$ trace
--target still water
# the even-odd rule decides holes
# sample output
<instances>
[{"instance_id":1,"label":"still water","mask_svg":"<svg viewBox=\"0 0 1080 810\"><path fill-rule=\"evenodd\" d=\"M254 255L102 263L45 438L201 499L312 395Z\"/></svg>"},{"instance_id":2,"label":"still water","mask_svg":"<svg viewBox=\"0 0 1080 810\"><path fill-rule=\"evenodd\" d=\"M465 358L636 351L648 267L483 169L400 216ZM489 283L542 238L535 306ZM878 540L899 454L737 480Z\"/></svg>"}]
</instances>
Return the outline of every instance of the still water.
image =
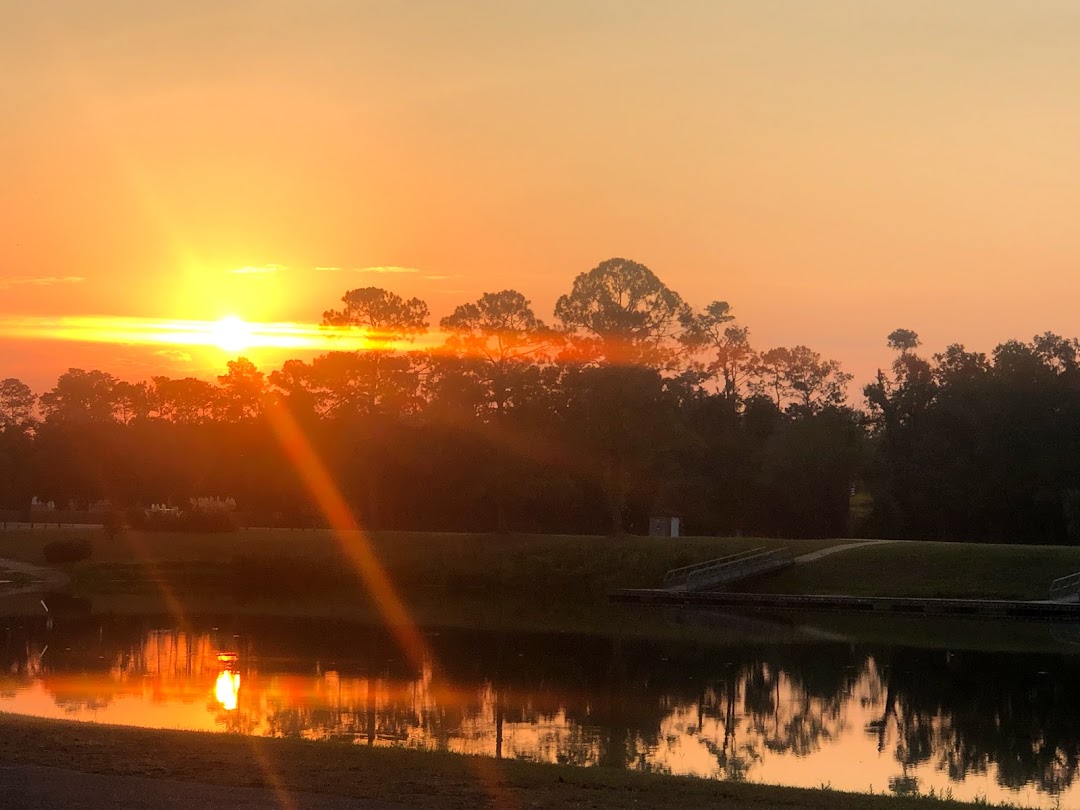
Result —
<instances>
[{"instance_id":1,"label":"still water","mask_svg":"<svg viewBox=\"0 0 1080 810\"><path fill-rule=\"evenodd\" d=\"M1080 807L1077 771L1080 760L1080 659L1068 653L1032 654L957 652L841 642L756 643L753 637L714 645L557 635L496 635L446 631L427 634L429 657L417 668L404 662L390 636L366 626L308 620L211 619L180 629L162 621L81 616L54 624L12 620L0 628L0 711L107 723L315 739L344 739L359 745L400 746L585 766L603 766L775 784L881 792L950 792L956 798L1014 802L1034 806Z\"/></svg>"}]
</instances>

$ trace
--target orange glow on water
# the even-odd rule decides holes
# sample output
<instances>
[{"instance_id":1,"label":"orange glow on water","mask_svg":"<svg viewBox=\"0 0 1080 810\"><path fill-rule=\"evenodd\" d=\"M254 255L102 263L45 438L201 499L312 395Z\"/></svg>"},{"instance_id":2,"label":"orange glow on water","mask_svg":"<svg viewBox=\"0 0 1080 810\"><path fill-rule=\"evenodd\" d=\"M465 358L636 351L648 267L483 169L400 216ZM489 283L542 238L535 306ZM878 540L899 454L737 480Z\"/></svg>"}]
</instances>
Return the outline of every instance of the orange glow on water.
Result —
<instances>
[{"instance_id":1,"label":"orange glow on water","mask_svg":"<svg viewBox=\"0 0 1080 810\"><path fill-rule=\"evenodd\" d=\"M215 683L215 697L225 711L235 711L238 706L240 683L240 674L227 669L219 673Z\"/></svg>"},{"instance_id":2,"label":"orange glow on water","mask_svg":"<svg viewBox=\"0 0 1080 810\"><path fill-rule=\"evenodd\" d=\"M41 648L28 646L25 660L12 665L0 678L0 712L147 727L233 732L256 736L295 736L313 740L347 740L357 744L443 751L489 758L601 765L616 755L619 767L715 779L816 788L827 782L836 790L887 792L899 775L917 779L921 789L1032 807L1076 806L1080 786L1069 787L1056 798L1031 784L1010 787L1001 782L1001 765L987 761L953 781L939 755L957 743L954 719L947 712L922 720L900 700L891 699L884 670L873 656L859 661L846 687L835 696L817 694L781 667L738 667L726 677L691 691L678 687L610 691L606 683L543 679L505 680L439 671L428 656L415 668L364 674L362 659L354 667L322 669L315 660L288 659L284 670L255 654L219 653L210 634L155 630L134 646L107 656L98 670L51 671ZM926 759L905 767L896 758L915 722L928 746ZM773 683L763 704L760 684Z\"/></svg>"}]
</instances>

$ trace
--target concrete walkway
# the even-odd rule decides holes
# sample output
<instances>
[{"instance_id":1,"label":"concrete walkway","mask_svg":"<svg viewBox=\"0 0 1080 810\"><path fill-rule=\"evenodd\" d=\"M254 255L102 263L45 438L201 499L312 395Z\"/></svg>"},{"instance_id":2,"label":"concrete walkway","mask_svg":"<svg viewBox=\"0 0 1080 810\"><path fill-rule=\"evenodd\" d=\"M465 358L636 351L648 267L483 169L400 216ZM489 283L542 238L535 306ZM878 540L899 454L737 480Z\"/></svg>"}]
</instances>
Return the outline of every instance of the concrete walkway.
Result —
<instances>
[{"instance_id":1,"label":"concrete walkway","mask_svg":"<svg viewBox=\"0 0 1080 810\"><path fill-rule=\"evenodd\" d=\"M135 810L139 808L154 808L158 810L188 810L192 808L221 808L229 810L253 810L265 808L282 808L286 810L397 810L405 806L386 802L330 795L292 792L279 796L269 789L210 785L169 779L156 779L136 776L89 774L59 768L38 766L0 767L0 806L25 810L96 810L101 807L116 810Z\"/></svg>"},{"instance_id":2,"label":"concrete walkway","mask_svg":"<svg viewBox=\"0 0 1080 810\"><path fill-rule=\"evenodd\" d=\"M3 571L23 574L36 580L30 584L8 588L0 585L0 598L24 594L46 592L61 590L67 586L70 580L67 574L54 568L44 567L5 558L0 558L0 579Z\"/></svg>"},{"instance_id":3,"label":"concrete walkway","mask_svg":"<svg viewBox=\"0 0 1080 810\"><path fill-rule=\"evenodd\" d=\"M802 564L814 562L824 557L837 553L857 548L861 548L874 545L888 544L899 542L895 540L866 539L853 541L799 556L794 558L794 564Z\"/></svg>"}]
</instances>

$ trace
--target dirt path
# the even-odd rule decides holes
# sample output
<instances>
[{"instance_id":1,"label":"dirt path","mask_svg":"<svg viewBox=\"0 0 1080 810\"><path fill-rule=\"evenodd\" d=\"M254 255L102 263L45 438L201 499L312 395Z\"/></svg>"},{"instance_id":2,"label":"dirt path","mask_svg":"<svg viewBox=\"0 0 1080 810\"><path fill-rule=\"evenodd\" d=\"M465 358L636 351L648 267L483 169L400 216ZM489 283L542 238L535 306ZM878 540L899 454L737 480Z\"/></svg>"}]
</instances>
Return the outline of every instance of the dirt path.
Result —
<instances>
[{"instance_id":1,"label":"dirt path","mask_svg":"<svg viewBox=\"0 0 1080 810\"><path fill-rule=\"evenodd\" d=\"M852 549L865 547L873 545L887 544L900 542L895 540L865 539L863 540L857 540L842 544L799 556L794 558L794 564L803 564L813 562L830 555Z\"/></svg>"}]
</instances>

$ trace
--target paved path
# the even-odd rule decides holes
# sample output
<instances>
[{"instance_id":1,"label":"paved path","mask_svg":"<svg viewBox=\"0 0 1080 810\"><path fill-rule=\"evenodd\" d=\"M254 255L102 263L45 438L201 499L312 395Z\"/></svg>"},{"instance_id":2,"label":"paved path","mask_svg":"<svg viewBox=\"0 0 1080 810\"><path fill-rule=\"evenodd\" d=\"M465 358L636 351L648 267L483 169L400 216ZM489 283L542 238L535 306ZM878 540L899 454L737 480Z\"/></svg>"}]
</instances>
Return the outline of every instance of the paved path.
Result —
<instances>
[{"instance_id":1,"label":"paved path","mask_svg":"<svg viewBox=\"0 0 1080 810\"><path fill-rule=\"evenodd\" d=\"M799 556L794 558L794 564L801 564L814 562L824 557L840 552L856 548L860 548L875 545L894 543L900 541L892 540L856 540L845 544L834 546L810 553Z\"/></svg>"},{"instance_id":2,"label":"paved path","mask_svg":"<svg viewBox=\"0 0 1080 810\"><path fill-rule=\"evenodd\" d=\"M282 808L286 810L398 810L404 806L379 801L310 793L290 793L282 801L270 789L208 785L169 779L156 779L136 776L88 774L58 768L38 766L0 767L0 807L28 810L96 810L100 808L127 810L150 808L157 810L189 810L193 808L226 808L230 810L253 810L265 808Z\"/></svg>"},{"instance_id":3,"label":"paved path","mask_svg":"<svg viewBox=\"0 0 1080 810\"><path fill-rule=\"evenodd\" d=\"M0 579L4 570L23 574L33 578L38 581L27 585L10 588L0 587L0 597L5 597L29 593L46 592L60 590L67 586L69 578L65 573L54 568L44 567L5 558L0 558Z\"/></svg>"}]
</instances>

